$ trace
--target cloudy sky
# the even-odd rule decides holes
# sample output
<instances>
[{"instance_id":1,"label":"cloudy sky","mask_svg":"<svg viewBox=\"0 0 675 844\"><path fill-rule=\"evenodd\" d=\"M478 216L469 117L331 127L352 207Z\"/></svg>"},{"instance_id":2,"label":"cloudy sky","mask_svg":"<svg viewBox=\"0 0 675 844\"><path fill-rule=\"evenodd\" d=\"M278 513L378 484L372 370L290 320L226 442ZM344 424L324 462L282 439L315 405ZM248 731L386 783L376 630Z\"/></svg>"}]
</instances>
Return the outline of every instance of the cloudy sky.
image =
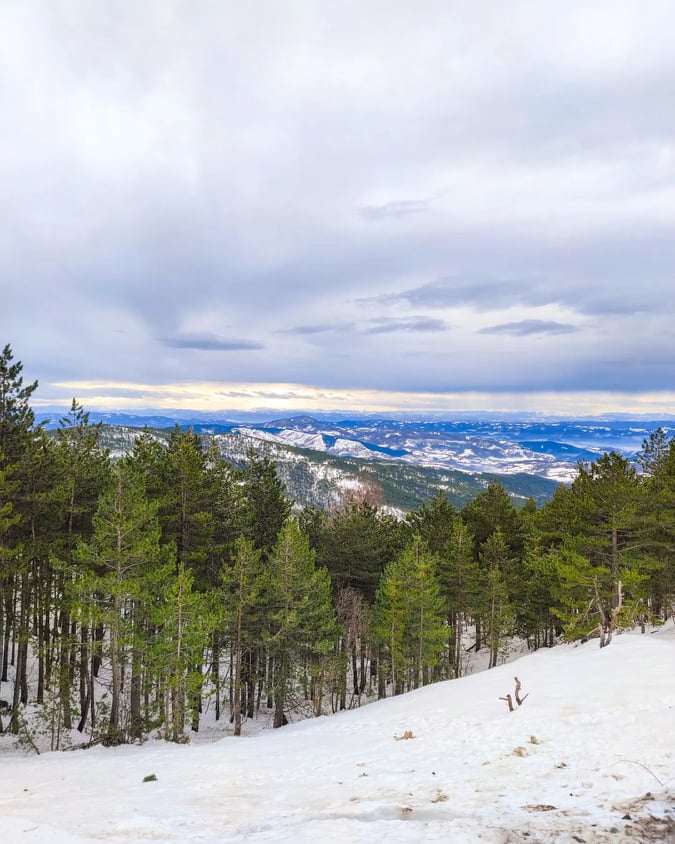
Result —
<instances>
[{"instance_id":1,"label":"cloudy sky","mask_svg":"<svg viewBox=\"0 0 675 844\"><path fill-rule=\"evenodd\" d=\"M85 407L289 408L675 412L675 4L670 0L414 0L134 0L0 0L0 338L40 383L35 405L81 400Z\"/></svg>"}]
</instances>

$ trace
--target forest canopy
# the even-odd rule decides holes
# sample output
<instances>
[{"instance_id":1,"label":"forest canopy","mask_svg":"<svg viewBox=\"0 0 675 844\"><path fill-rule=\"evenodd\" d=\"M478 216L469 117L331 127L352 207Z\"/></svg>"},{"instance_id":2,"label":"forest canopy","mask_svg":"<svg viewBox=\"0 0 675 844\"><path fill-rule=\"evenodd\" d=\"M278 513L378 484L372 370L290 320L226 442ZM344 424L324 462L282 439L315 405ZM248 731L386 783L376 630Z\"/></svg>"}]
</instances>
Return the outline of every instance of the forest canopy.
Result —
<instances>
[{"instance_id":1,"label":"forest canopy","mask_svg":"<svg viewBox=\"0 0 675 844\"><path fill-rule=\"evenodd\" d=\"M206 437L175 427L165 444L145 429L124 457L113 460L102 444L101 429L75 399L54 432L37 425L30 403L38 383L24 384L21 364L6 345L0 356L0 698L0 730L27 732L26 712L33 711L52 749L69 745L78 730L86 741L110 744L141 740L152 733L179 742L199 727L206 705L238 735L247 720L267 715L276 728L297 716L338 710L464 673L468 653L484 652L490 668L502 660L515 637L535 648L592 635L605 647L620 628L659 623L675 612L675 444L660 428L646 439L635 462L612 451L578 468L576 478L539 509L532 500L518 511L498 480L458 511L442 491L400 520L383 511L371 497L352 498L331 511L293 505L270 459L252 450L242 467L226 462Z\"/></svg>"}]
</instances>

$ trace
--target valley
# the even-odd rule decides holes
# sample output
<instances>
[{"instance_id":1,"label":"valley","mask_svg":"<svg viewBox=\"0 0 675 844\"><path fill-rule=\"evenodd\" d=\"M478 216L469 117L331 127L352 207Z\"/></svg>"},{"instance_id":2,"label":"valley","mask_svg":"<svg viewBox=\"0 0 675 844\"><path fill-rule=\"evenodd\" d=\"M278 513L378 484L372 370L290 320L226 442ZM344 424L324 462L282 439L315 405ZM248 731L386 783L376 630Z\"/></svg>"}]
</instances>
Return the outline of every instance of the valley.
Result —
<instances>
[{"instance_id":1,"label":"valley","mask_svg":"<svg viewBox=\"0 0 675 844\"><path fill-rule=\"evenodd\" d=\"M661 426L669 436L675 433L673 420L557 419L494 417L482 414L450 420L389 419L366 416L343 420L307 415L270 419L258 414L239 414L237 421L218 414L176 414L91 414L91 422L103 422L103 443L117 457L129 451L142 429L149 429L158 439L166 439L173 427L191 428L208 442L215 441L223 458L240 466L251 448L273 460L290 496L301 506L314 505L330 510L351 495L369 495L380 505L400 514L417 507L442 489L453 504L461 508L493 480L498 479L518 506L531 497L539 506L551 497L558 484L572 482L579 462L592 462L606 451L614 450L632 459L650 433ZM53 428L57 423L55 415L42 414L40 421Z\"/></svg>"}]
</instances>

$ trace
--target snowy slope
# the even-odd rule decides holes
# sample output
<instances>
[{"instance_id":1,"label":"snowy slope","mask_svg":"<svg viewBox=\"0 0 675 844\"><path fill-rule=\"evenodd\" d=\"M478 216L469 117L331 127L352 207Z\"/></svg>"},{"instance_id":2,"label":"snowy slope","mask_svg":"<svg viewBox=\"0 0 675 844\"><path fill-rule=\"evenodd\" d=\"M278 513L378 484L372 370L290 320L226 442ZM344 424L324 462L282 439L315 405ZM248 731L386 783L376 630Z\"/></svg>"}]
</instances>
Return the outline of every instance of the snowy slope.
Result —
<instances>
[{"instance_id":1,"label":"snowy slope","mask_svg":"<svg viewBox=\"0 0 675 844\"><path fill-rule=\"evenodd\" d=\"M671 630L649 635L625 634L601 651L596 642L538 652L501 667L334 716L308 721L252 737L183 746L153 742L143 746L26 756L0 755L0 826L3 842L80 842L336 842L587 842L675 841L675 636ZM513 674L520 676L528 699L512 714L498 697L513 691ZM153 772L158 780L142 783L143 777Z\"/></svg>"}]
</instances>

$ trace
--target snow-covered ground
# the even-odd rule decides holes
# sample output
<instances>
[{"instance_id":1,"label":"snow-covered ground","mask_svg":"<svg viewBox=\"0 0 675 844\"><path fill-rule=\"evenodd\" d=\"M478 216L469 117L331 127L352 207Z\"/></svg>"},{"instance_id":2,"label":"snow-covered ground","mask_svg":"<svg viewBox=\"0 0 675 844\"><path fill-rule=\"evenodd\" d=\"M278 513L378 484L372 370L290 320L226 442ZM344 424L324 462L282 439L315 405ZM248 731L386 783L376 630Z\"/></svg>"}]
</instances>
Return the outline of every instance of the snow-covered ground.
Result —
<instances>
[{"instance_id":1,"label":"snow-covered ground","mask_svg":"<svg viewBox=\"0 0 675 844\"><path fill-rule=\"evenodd\" d=\"M205 842L392 842L587 842L675 842L675 632L671 626L657 633L618 635L607 649L599 649L597 641L540 651L496 668L351 711L245 737L177 746L155 741L140 747L102 748L28 756L6 751L0 756L0 837L7 842ZM500 697L514 691L514 674L521 679L526 701L511 714ZM153 773L157 781L142 782Z\"/></svg>"}]
</instances>

